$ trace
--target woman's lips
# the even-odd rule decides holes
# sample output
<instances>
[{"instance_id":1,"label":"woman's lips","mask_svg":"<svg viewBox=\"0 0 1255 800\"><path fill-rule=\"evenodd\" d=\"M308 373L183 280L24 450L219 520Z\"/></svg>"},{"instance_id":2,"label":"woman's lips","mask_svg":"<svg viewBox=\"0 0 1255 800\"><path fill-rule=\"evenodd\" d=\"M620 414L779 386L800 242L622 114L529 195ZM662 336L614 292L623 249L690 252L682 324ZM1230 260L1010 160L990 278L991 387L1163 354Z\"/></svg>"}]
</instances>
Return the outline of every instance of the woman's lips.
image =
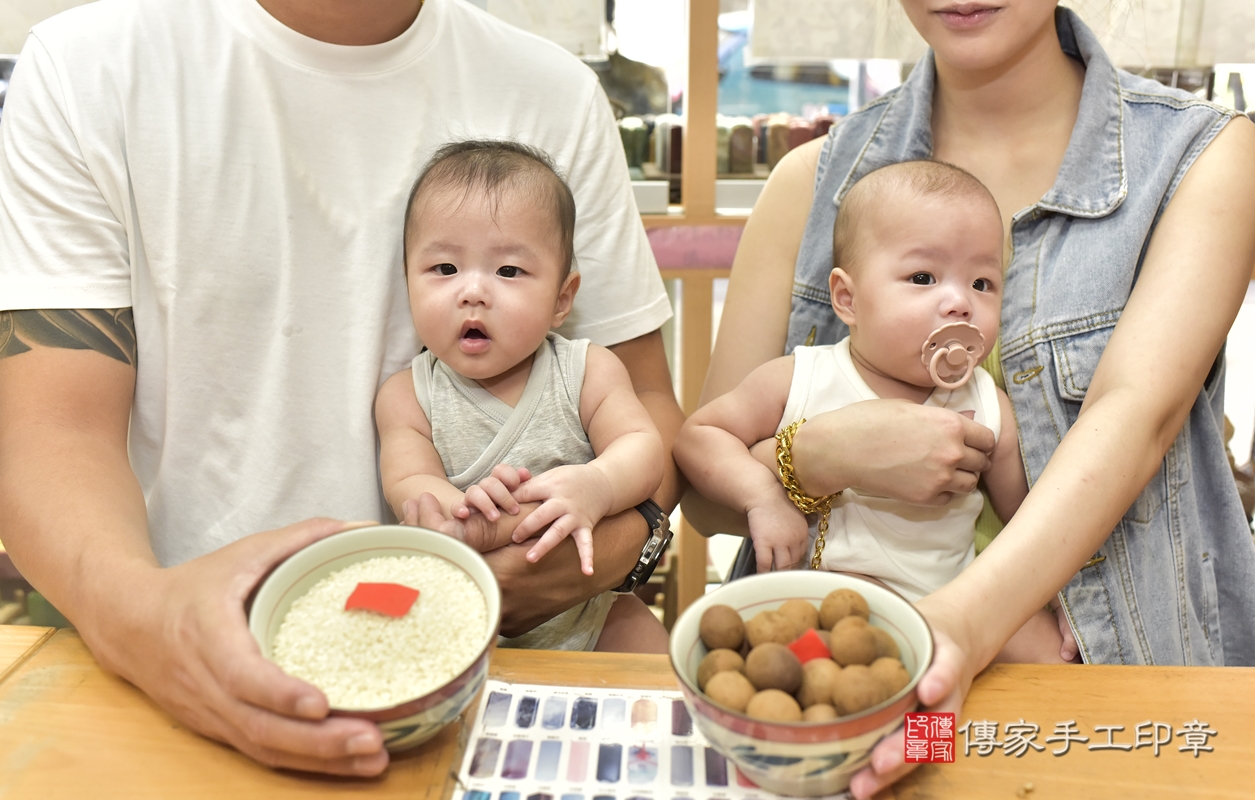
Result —
<instances>
[{"instance_id":1,"label":"woman's lips","mask_svg":"<svg viewBox=\"0 0 1255 800\"><path fill-rule=\"evenodd\" d=\"M946 26L953 29L964 30L972 29L981 26L1001 9L996 7L983 6L972 4L965 4L952 7L935 12Z\"/></svg>"}]
</instances>

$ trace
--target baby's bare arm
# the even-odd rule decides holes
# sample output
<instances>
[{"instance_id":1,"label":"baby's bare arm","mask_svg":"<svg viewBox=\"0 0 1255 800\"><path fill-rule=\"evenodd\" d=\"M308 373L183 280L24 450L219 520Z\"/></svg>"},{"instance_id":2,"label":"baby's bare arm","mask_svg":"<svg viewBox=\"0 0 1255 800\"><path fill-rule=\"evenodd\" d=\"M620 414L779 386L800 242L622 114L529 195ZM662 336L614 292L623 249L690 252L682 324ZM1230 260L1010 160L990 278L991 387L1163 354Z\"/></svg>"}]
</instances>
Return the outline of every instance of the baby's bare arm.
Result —
<instances>
[{"instance_id":1,"label":"baby's bare arm","mask_svg":"<svg viewBox=\"0 0 1255 800\"><path fill-rule=\"evenodd\" d=\"M768 497L776 495L784 497L783 490L773 470L752 457L749 448L760 441L772 439L782 416L792 378L793 360L791 356L775 359L757 368L730 392L715 399L695 412L685 423L674 449L675 459L694 487L706 497L731 509L745 513Z\"/></svg>"},{"instance_id":2,"label":"baby's bare arm","mask_svg":"<svg viewBox=\"0 0 1255 800\"><path fill-rule=\"evenodd\" d=\"M804 556L808 538L806 518L791 504L773 468L755 458L750 448L763 441L772 442L786 404L793 371L793 357L781 357L756 368L738 387L698 410L685 424L674 448L675 458L696 489L708 499L748 516L749 530L754 546L759 571L792 567Z\"/></svg>"},{"instance_id":3,"label":"baby's bare arm","mask_svg":"<svg viewBox=\"0 0 1255 800\"><path fill-rule=\"evenodd\" d=\"M589 345L581 402L580 415L596 457L590 464L604 474L614 493L605 515L617 513L645 501L657 490L663 478L663 462L666 456L661 437L648 412L637 397L626 369L612 352L596 345Z\"/></svg>"},{"instance_id":4,"label":"baby's bare arm","mask_svg":"<svg viewBox=\"0 0 1255 800\"><path fill-rule=\"evenodd\" d=\"M380 471L385 498L397 519L406 520L406 503L415 501L426 492L438 499L445 518L452 518L454 509L464 505L464 494L448 481L441 459L432 442L430 423L415 397L410 370L406 369L390 377L380 389L375 402L375 420L380 439ZM509 544L513 525L497 524L491 541L467 542L482 553Z\"/></svg>"},{"instance_id":5,"label":"baby's bare arm","mask_svg":"<svg viewBox=\"0 0 1255 800\"><path fill-rule=\"evenodd\" d=\"M591 530L602 518L628 509L646 500L658 489L663 479L665 452L659 432L634 391L626 369L613 353L602 347L589 344L579 414L596 457L587 464L559 466L524 483L514 495L522 502L537 501L542 504L515 529L513 540L519 542L549 527L528 555L529 560L537 560L568 535L574 535L580 553L583 572L593 574Z\"/></svg>"},{"instance_id":6,"label":"baby's bare arm","mask_svg":"<svg viewBox=\"0 0 1255 800\"><path fill-rule=\"evenodd\" d=\"M991 466L982 475L991 504L996 512L1003 521L1009 521L1028 493L1027 479L1019 447L1017 426L1011 404L1005 392L998 390L1002 422L998 440L991 456Z\"/></svg>"},{"instance_id":7,"label":"baby's bare arm","mask_svg":"<svg viewBox=\"0 0 1255 800\"><path fill-rule=\"evenodd\" d=\"M660 435L648 413L634 392L626 369L610 350L589 344L580 405L581 421L596 457L586 464L555 468L526 482L515 495L522 501L545 501L555 499L558 494L567 495L579 514L595 524L602 518L630 508L648 499L661 484L665 454ZM520 527L516 540L525 532L535 533L541 527L529 523ZM559 481L556 472L566 476Z\"/></svg>"}]
</instances>

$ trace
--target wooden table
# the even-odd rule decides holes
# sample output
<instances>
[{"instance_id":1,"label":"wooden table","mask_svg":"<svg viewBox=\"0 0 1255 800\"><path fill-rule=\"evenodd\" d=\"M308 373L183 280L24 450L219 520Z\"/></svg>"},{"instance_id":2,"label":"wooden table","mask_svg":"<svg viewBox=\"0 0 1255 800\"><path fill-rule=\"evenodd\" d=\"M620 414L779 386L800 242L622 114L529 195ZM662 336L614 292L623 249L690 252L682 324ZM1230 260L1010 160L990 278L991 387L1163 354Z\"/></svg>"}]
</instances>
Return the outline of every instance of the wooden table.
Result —
<instances>
[{"instance_id":1,"label":"wooden table","mask_svg":"<svg viewBox=\"0 0 1255 800\"><path fill-rule=\"evenodd\" d=\"M986 798L1014 800L1020 791L1033 800L1053 798L1249 798L1255 795L1255 669L995 666L978 677L959 722L997 721L999 742L1006 742L1005 725L1034 722L1041 728L1034 741L1046 751L1028 750L1019 757L995 748L989 756L963 755L963 735L958 735L956 763L925 766L881 796L896 798ZM131 686L102 672L74 632L0 625L0 797L10 800L73 798L228 798L238 800L328 796L443 800L453 793L450 767L456 768L463 726L455 724L417 751L395 759L384 778L376 780L331 779L268 770L183 728ZM665 657L498 651L491 667L492 677L515 682L671 688L675 682ZM1147 721L1166 723L1174 735L1156 758L1149 746L1131 750L1089 750L1086 743L1073 742L1065 755L1051 755L1062 743L1046 743L1058 724L1072 719L1091 745L1108 741L1099 726L1125 726L1113 735L1115 744L1133 744L1135 726ZM1205 737L1213 752L1178 752L1186 740L1175 734L1196 718L1218 734Z\"/></svg>"}]
</instances>

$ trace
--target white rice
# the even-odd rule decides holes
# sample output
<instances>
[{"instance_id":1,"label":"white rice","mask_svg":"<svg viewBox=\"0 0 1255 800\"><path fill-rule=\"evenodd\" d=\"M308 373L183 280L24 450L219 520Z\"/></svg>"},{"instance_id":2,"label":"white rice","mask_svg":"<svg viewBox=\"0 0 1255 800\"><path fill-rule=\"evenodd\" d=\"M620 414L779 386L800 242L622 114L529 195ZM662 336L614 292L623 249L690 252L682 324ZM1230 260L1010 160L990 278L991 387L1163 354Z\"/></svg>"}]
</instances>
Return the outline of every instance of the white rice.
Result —
<instances>
[{"instance_id":1,"label":"white rice","mask_svg":"<svg viewBox=\"0 0 1255 800\"><path fill-rule=\"evenodd\" d=\"M442 559L429 556L374 557L328 575L293 603L281 624L273 645L273 660L286 672L324 690L332 709L380 709L416 698L444 685L465 670L479 654L487 637L487 604L478 587L463 570ZM359 582L403 584L421 592L408 613L398 619L366 610L344 610L345 603Z\"/></svg>"}]
</instances>

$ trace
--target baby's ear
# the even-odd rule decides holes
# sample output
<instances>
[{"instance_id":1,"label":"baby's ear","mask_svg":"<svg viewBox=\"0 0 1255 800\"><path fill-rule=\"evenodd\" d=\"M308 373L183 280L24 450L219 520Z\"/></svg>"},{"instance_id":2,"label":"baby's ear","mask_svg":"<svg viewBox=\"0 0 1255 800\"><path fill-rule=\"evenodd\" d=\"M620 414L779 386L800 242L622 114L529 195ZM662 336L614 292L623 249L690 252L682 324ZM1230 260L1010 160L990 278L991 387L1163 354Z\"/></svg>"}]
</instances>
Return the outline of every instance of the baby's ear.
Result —
<instances>
[{"instance_id":1,"label":"baby's ear","mask_svg":"<svg viewBox=\"0 0 1255 800\"><path fill-rule=\"evenodd\" d=\"M565 278L558 294L555 310L550 327L555 328L559 327L571 311L574 299L580 284L580 273L573 271Z\"/></svg>"},{"instance_id":2,"label":"baby's ear","mask_svg":"<svg viewBox=\"0 0 1255 800\"><path fill-rule=\"evenodd\" d=\"M829 285L832 307L839 318L848 326L852 326L855 322L853 290L853 282L844 269L835 268L830 272Z\"/></svg>"}]
</instances>

